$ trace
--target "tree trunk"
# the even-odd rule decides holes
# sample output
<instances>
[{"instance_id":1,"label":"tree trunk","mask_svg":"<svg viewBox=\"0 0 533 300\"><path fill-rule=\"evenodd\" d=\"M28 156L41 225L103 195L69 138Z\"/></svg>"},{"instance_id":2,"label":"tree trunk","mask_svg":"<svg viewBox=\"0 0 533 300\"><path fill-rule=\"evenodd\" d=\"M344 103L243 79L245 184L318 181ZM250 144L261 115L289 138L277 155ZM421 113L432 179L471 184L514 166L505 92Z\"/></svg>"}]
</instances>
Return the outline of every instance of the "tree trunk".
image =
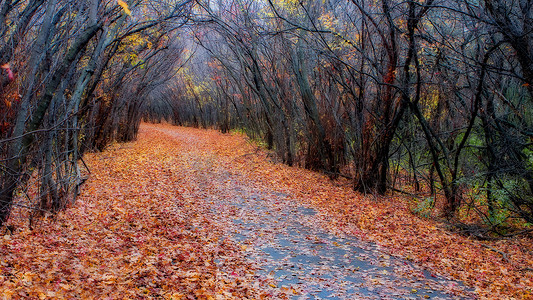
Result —
<instances>
[{"instance_id":1,"label":"tree trunk","mask_svg":"<svg viewBox=\"0 0 533 300\"><path fill-rule=\"evenodd\" d=\"M34 140L34 136L33 132L38 129L41 125L47 110L61 81L76 58L79 52L83 50L89 41L96 33L100 28L101 25L94 25L87 28L69 49L59 69L54 72L50 81L46 86L44 95L39 99L37 107L33 113L30 122L26 127L26 134L21 138L21 142L12 143L8 152L12 158L8 161L7 165L9 170L6 174L0 194L0 226L4 224L8 217L10 212L13 199L13 195L23 171L23 167L26 162L30 146ZM23 125L23 118L20 118L18 125Z\"/></svg>"}]
</instances>

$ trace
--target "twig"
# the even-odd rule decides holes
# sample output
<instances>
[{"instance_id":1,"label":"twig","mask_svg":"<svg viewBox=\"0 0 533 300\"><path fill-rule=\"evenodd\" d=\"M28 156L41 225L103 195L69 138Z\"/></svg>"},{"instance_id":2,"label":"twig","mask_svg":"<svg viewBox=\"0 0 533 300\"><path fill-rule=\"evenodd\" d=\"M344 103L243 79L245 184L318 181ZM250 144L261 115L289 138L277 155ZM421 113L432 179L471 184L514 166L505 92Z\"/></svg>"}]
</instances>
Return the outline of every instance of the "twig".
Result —
<instances>
[{"instance_id":1,"label":"twig","mask_svg":"<svg viewBox=\"0 0 533 300\"><path fill-rule=\"evenodd\" d=\"M494 248L490 246L483 244L480 245L482 246L493 251L498 253L502 255L502 257L506 262L510 262L510 260L508 258L508 254L500 250Z\"/></svg>"},{"instance_id":2,"label":"twig","mask_svg":"<svg viewBox=\"0 0 533 300\"><path fill-rule=\"evenodd\" d=\"M90 169L85 162L83 158L83 157L78 158L80 159L86 169L89 174L91 174L91 170Z\"/></svg>"},{"instance_id":3,"label":"twig","mask_svg":"<svg viewBox=\"0 0 533 300\"><path fill-rule=\"evenodd\" d=\"M238 156L233 159L233 161L234 161L240 158L244 158L248 156L256 155L257 154L259 150L255 150L257 151L254 153L246 153Z\"/></svg>"},{"instance_id":4,"label":"twig","mask_svg":"<svg viewBox=\"0 0 533 300\"><path fill-rule=\"evenodd\" d=\"M330 175L342 177L346 179L353 180L353 177L349 175L344 174L339 172L333 172L325 170L320 170L324 173L328 175Z\"/></svg>"},{"instance_id":5,"label":"twig","mask_svg":"<svg viewBox=\"0 0 533 300\"><path fill-rule=\"evenodd\" d=\"M523 230L509 234L505 234L501 236L508 237L512 237L524 234L529 234L527 233L533 232L533 229L527 229Z\"/></svg>"},{"instance_id":6,"label":"twig","mask_svg":"<svg viewBox=\"0 0 533 300\"><path fill-rule=\"evenodd\" d=\"M420 196L400 189L393 188L392 186L388 186L389 189L395 192L396 192L410 196L414 198L418 198Z\"/></svg>"}]
</instances>

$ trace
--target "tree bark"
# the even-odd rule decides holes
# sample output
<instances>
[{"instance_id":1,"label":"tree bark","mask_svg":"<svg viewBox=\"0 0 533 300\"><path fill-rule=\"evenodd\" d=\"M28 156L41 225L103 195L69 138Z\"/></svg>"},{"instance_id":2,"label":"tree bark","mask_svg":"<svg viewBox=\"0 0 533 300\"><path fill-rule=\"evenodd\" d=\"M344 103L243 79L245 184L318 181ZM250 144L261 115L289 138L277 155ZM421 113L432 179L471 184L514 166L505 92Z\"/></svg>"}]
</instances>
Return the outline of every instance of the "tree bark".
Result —
<instances>
[{"instance_id":1,"label":"tree bark","mask_svg":"<svg viewBox=\"0 0 533 300\"><path fill-rule=\"evenodd\" d=\"M45 89L44 95L39 99L37 107L33 113L30 122L26 127L25 134L22 138L22 143L12 143L9 151L11 159L7 162L8 172L6 174L0 194L0 226L5 223L9 215L13 199L13 194L16 188L28 155L30 146L34 140L34 131L38 129L41 125L47 110L52 100L59 85L79 53L83 50L90 40L97 32L101 28L101 23L87 27L69 49L60 67L55 71Z\"/></svg>"}]
</instances>

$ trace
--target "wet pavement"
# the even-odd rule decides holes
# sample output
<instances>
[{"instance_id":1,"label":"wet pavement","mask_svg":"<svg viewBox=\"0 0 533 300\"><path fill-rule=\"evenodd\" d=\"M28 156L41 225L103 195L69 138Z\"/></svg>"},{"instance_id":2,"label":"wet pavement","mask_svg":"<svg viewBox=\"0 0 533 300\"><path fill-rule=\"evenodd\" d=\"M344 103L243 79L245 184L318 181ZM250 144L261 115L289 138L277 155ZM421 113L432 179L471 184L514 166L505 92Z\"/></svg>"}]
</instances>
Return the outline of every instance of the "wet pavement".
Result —
<instances>
[{"instance_id":1,"label":"wet pavement","mask_svg":"<svg viewBox=\"0 0 533 300\"><path fill-rule=\"evenodd\" d=\"M318 225L326 216L311 208L302 206L299 201L288 194L277 190L266 182L252 181L232 167L232 161L213 153L200 152L195 144L202 142L186 136L172 136L190 147L190 151L179 155L183 163L188 164L190 177L184 179L191 188L184 192L185 197L204 199L210 206L211 217L224 226L227 238L241 246L248 259L258 266L257 276L275 282L270 288L279 291L293 299L468 299L470 294L461 283L434 275L423 268L406 260L390 256L377 245L365 242L351 236L332 234ZM220 265L224 265L224 258L219 258L214 261Z\"/></svg>"},{"instance_id":2,"label":"wet pavement","mask_svg":"<svg viewBox=\"0 0 533 300\"><path fill-rule=\"evenodd\" d=\"M357 238L346 236L335 236L316 226L317 211L299 206L279 194L262 196L238 187L234 190L239 194L250 195L246 197L240 196L230 199L219 199L219 206L227 206L234 216L228 235L234 241L242 245L248 253L248 258L260 265L261 275L277 280L277 286L290 292L292 299L464 299L449 292L462 287L459 283L438 277L407 261L389 256L376 245L363 242ZM212 209L213 213L219 213L221 209Z\"/></svg>"}]
</instances>

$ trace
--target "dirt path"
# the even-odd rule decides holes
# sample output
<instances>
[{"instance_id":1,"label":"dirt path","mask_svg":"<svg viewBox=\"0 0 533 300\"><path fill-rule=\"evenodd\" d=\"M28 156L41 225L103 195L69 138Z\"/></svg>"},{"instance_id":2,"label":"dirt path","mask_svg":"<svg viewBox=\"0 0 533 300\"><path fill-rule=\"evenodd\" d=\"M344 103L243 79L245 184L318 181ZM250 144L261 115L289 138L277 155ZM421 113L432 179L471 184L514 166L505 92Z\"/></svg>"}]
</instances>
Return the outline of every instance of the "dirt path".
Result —
<instances>
[{"instance_id":1,"label":"dirt path","mask_svg":"<svg viewBox=\"0 0 533 300\"><path fill-rule=\"evenodd\" d=\"M258 267L260 277L274 279L270 285L273 294L282 297L283 293L294 299L416 299L421 298L444 299L469 297L461 284L435 275L407 261L391 257L377 246L343 234L335 234L321 225L327 222L327 215L300 204L298 197L293 195L289 182L284 183L282 179L272 181L268 176L261 176L264 171L256 166L259 161L250 145L232 144L229 137L227 148L220 144L223 140L196 135L189 130L185 131L175 128L146 125L142 129L157 130L180 144L182 148L176 162L186 168L185 176L178 180L186 199L201 199L209 205L210 217L224 228L224 235L231 241L238 244L249 260ZM215 262L222 265L224 258L216 258Z\"/></svg>"}]
</instances>

